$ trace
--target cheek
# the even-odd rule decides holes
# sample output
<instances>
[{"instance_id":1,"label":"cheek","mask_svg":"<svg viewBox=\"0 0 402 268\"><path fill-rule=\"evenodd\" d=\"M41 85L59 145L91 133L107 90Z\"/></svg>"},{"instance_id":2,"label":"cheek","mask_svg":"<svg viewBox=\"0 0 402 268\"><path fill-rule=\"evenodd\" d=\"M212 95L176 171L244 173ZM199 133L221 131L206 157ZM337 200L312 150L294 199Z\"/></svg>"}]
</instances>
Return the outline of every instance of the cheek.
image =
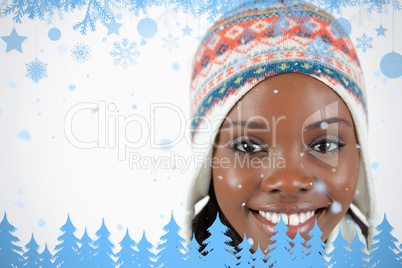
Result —
<instances>
[{"instance_id":1,"label":"cheek","mask_svg":"<svg viewBox=\"0 0 402 268\"><path fill-rule=\"evenodd\" d=\"M334 211L343 210L341 211L346 212L350 205L352 201L355 194L358 179L359 175L359 155L357 154L356 156L348 158L342 159L341 160L338 165L335 169L331 168L331 173L333 174L328 174L326 182L328 185L328 195L332 201L337 203L335 203L337 207L333 207Z\"/></svg>"},{"instance_id":2,"label":"cheek","mask_svg":"<svg viewBox=\"0 0 402 268\"><path fill-rule=\"evenodd\" d=\"M242 200L247 199L247 196L251 194L251 186L249 182L250 180L250 172L246 172L241 169L236 169L232 167L225 168L219 167L213 167L212 172L213 180L218 203L221 199L222 201L227 200L231 203L239 202Z\"/></svg>"},{"instance_id":3,"label":"cheek","mask_svg":"<svg viewBox=\"0 0 402 268\"><path fill-rule=\"evenodd\" d=\"M259 187L259 181L256 179L258 170L236 166L236 160L233 153L227 152L224 150L217 150L214 154L214 159L221 160L225 158L228 160L225 164L218 164L217 160L212 167L212 175L216 197L219 205L222 211L229 220L231 218L230 213L238 212L244 210L243 203L246 203L249 199L257 194Z\"/></svg>"}]
</instances>

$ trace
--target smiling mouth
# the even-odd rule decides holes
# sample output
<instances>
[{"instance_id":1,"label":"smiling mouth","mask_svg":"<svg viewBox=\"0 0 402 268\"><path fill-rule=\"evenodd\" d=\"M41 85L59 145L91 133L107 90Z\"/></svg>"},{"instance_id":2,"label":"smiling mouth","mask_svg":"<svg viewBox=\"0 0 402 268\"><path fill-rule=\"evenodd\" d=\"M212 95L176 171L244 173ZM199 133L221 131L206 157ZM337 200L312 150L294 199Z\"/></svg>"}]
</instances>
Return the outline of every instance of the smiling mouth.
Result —
<instances>
[{"instance_id":1,"label":"smiling mouth","mask_svg":"<svg viewBox=\"0 0 402 268\"><path fill-rule=\"evenodd\" d=\"M294 213L290 214L282 213L271 212L257 211L253 211L258 214L263 218L270 222L271 224L276 225L279 221L280 218L284 221L287 226L297 226L304 223L310 219L314 217L314 215L318 214L324 208L320 208L320 209L302 212L300 213Z\"/></svg>"}]
</instances>

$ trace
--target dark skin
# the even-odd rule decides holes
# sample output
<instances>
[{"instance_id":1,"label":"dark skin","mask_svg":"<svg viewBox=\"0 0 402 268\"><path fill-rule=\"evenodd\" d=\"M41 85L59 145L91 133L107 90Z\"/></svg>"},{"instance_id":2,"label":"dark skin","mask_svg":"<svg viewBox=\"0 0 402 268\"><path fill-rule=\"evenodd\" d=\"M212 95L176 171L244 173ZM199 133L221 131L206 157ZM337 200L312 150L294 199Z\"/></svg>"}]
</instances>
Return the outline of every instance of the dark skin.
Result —
<instances>
[{"instance_id":1,"label":"dark skin","mask_svg":"<svg viewBox=\"0 0 402 268\"><path fill-rule=\"evenodd\" d=\"M273 234L274 219L268 220L261 212L287 216L288 234L293 239L298 229L304 239L309 239L308 232L312 229L316 218L323 235L321 240L326 241L331 232L346 213L354 197L359 173L359 154L353 120L347 107L340 97L330 88L316 79L300 73L286 73L269 78L254 86L231 110L224 121L217 136L213 157L218 160L213 165L212 174L216 197L220 208L237 233L244 237L244 233L254 241L253 250L256 251L258 243L263 251L273 242L269 240ZM290 224L290 217L300 216ZM314 211L314 216L307 215ZM245 161L241 167L240 161ZM301 213L307 217L301 218Z\"/></svg>"}]
</instances>

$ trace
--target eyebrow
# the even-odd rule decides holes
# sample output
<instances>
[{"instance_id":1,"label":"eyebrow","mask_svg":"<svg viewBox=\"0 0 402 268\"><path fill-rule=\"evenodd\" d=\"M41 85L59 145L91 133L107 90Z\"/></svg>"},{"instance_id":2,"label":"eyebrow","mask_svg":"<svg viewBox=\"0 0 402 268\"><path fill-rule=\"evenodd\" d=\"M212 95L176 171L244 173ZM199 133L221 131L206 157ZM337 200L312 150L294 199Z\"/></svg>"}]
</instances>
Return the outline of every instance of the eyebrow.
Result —
<instances>
[{"instance_id":1,"label":"eyebrow","mask_svg":"<svg viewBox=\"0 0 402 268\"><path fill-rule=\"evenodd\" d=\"M235 127L235 126L240 127L246 127L254 129L267 129L267 126L269 129L269 124L268 126L264 123L257 122L253 121L234 121L232 122L225 122L227 123L223 124L222 129L224 128Z\"/></svg>"},{"instance_id":2,"label":"eyebrow","mask_svg":"<svg viewBox=\"0 0 402 268\"><path fill-rule=\"evenodd\" d=\"M333 117L331 118L330 118L315 122L306 126L304 129L306 130L304 131L315 129L321 127L321 124L324 122L326 122L328 125L336 123L341 123L347 126L351 127L352 125L350 122L342 118L337 117Z\"/></svg>"}]
</instances>

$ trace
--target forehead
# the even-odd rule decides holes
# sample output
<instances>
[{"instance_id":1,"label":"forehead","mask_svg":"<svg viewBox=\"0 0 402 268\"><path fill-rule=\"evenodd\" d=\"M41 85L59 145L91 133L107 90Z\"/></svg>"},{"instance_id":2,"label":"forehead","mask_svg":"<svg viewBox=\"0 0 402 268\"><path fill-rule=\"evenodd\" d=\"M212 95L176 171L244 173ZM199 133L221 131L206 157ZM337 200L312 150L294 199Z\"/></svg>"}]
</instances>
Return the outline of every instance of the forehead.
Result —
<instances>
[{"instance_id":1,"label":"forehead","mask_svg":"<svg viewBox=\"0 0 402 268\"><path fill-rule=\"evenodd\" d=\"M329 87L317 79L304 74L296 73L286 73L269 78L257 84L238 101L226 117L231 120L247 120L254 116L262 116L267 118L273 116L279 117L284 115L290 120L305 120L313 114L321 110L321 116L328 117L338 116L351 120L351 115L346 105L340 97Z\"/></svg>"}]
</instances>

